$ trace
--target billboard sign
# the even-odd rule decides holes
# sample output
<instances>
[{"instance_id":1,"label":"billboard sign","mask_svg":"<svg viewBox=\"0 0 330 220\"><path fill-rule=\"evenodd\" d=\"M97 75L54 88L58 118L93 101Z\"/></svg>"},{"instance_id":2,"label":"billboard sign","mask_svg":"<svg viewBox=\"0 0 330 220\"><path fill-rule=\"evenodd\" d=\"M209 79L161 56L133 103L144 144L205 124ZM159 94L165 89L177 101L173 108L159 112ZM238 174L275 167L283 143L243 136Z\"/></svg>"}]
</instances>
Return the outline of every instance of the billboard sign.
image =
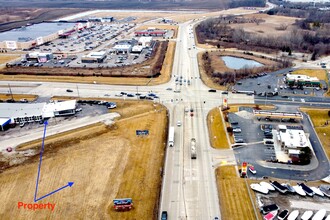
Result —
<instances>
[{"instance_id":1,"label":"billboard sign","mask_svg":"<svg viewBox=\"0 0 330 220\"><path fill-rule=\"evenodd\" d=\"M43 38L44 37L39 37L36 39L37 45L42 45L44 43Z\"/></svg>"},{"instance_id":2,"label":"billboard sign","mask_svg":"<svg viewBox=\"0 0 330 220\"><path fill-rule=\"evenodd\" d=\"M149 135L149 130L136 130L136 135L139 136L144 136Z\"/></svg>"},{"instance_id":3,"label":"billboard sign","mask_svg":"<svg viewBox=\"0 0 330 220\"><path fill-rule=\"evenodd\" d=\"M16 49L17 48L17 44L16 41L5 41L6 47L8 49Z\"/></svg>"}]
</instances>

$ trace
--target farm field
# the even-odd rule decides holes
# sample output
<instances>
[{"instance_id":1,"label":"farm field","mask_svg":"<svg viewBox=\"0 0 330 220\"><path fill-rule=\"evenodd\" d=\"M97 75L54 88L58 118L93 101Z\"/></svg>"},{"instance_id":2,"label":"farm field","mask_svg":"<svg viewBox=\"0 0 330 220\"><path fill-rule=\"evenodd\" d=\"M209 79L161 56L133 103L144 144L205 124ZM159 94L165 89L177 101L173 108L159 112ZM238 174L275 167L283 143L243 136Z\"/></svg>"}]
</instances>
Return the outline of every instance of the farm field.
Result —
<instances>
[{"instance_id":1,"label":"farm field","mask_svg":"<svg viewBox=\"0 0 330 220\"><path fill-rule=\"evenodd\" d=\"M235 220L242 219L247 220L256 219L251 199L248 192L249 180L238 177L234 166L222 166L216 169L216 177L219 196L221 211L221 215L222 219L231 219ZM252 199L255 201L255 193L251 192ZM261 218L260 214L258 211L257 214L260 220Z\"/></svg>"},{"instance_id":2,"label":"farm field","mask_svg":"<svg viewBox=\"0 0 330 220\"><path fill-rule=\"evenodd\" d=\"M0 209L0 219L136 219L156 219L157 214L161 180L160 172L163 162L167 124L166 111L163 107L146 102L140 102L135 105L131 103L121 106L121 110L128 113L121 118L116 120L116 123L109 127L101 123L86 127L78 131L68 132L55 138L46 139L38 193L39 197L70 182L74 182L72 188L65 189L42 200L37 203L56 203L54 212L47 210L32 211L17 209L17 202L32 203L35 190L35 183L39 161L39 155L34 156L18 166L12 167L2 171L0 178L1 189L0 194L0 201L2 205ZM126 212L117 212L113 210L112 199L127 197L133 198L134 209ZM27 149L39 151L41 146L41 142L23 146L22 151ZM149 137L137 137L134 132L139 129L149 129ZM2 151L0 157L4 156Z\"/></svg>"},{"instance_id":3,"label":"farm field","mask_svg":"<svg viewBox=\"0 0 330 220\"><path fill-rule=\"evenodd\" d=\"M330 143L329 139L330 133L330 125L325 123L328 121L329 123L330 119L330 116L329 118L328 113L329 109L317 109L305 108L301 108L302 111L307 113L310 117L313 123L314 128L317 133L320 140L322 144L324 150L328 157L329 159L330 157Z\"/></svg>"}]
</instances>

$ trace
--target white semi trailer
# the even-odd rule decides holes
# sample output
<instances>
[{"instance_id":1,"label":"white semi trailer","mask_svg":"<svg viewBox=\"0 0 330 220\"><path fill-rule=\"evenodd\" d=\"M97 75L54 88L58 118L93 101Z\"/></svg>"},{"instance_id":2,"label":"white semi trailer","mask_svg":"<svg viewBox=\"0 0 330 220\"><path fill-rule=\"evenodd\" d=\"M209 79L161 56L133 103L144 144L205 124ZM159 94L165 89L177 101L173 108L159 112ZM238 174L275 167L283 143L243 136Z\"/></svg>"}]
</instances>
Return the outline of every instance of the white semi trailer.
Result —
<instances>
[{"instance_id":1,"label":"white semi trailer","mask_svg":"<svg viewBox=\"0 0 330 220\"><path fill-rule=\"evenodd\" d=\"M190 145L191 151L191 159L196 159L197 158L196 147L196 140L197 139L193 138L192 137Z\"/></svg>"},{"instance_id":2,"label":"white semi trailer","mask_svg":"<svg viewBox=\"0 0 330 220\"><path fill-rule=\"evenodd\" d=\"M168 140L168 145L171 147L175 146L174 145L174 128L172 125L169 129Z\"/></svg>"}]
</instances>

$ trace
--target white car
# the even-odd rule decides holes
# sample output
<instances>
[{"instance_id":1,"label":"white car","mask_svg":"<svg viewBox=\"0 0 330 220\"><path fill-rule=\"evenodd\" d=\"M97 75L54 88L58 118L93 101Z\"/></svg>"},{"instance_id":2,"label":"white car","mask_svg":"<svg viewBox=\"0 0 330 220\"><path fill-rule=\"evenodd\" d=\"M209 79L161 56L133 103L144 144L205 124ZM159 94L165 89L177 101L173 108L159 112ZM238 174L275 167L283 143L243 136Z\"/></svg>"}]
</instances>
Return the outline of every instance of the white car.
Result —
<instances>
[{"instance_id":1,"label":"white car","mask_svg":"<svg viewBox=\"0 0 330 220\"><path fill-rule=\"evenodd\" d=\"M181 121L178 121L177 124L178 128L179 127L182 125Z\"/></svg>"}]
</instances>

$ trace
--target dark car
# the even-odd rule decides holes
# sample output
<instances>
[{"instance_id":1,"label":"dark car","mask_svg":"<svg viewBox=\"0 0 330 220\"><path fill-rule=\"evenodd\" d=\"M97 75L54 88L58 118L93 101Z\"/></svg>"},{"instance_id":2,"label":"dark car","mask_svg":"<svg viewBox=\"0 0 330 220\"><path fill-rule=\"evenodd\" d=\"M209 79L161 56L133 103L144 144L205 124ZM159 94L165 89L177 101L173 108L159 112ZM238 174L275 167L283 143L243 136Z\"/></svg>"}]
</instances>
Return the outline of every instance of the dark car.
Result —
<instances>
[{"instance_id":1,"label":"dark car","mask_svg":"<svg viewBox=\"0 0 330 220\"><path fill-rule=\"evenodd\" d=\"M73 90L69 89L67 89L66 92L73 92Z\"/></svg>"},{"instance_id":2,"label":"dark car","mask_svg":"<svg viewBox=\"0 0 330 220\"><path fill-rule=\"evenodd\" d=\"M134 97L134 95L132 94L127 94L127 97Z\"/></svg>"},{"instance_id":3,"label":"dark car","mask_svg":"<svg viewBox=\"0 0 330 220\"><path fill-rule=\"evenodd\" d=\"M228 91L223 91L222 94L228 94Z\"/></svg>"},{"instance_id":4,"label":"dark car","mask_svg":"<svg viewBox=\"0 0 330 220\"><path fill-rule=\"evenodd\" d=\"M167 220L167 215L168 217L167 211L163 211L161 215L161 220Z\"/></svg>"},{"instance_id":5,"label":"dark car","mask_svg":"<svg viewBox=\"0 0 330 220\"><path fill-rule=\"evenodd\" d=\"M209 89L208 92L216 92L216 90L214 89Z\"/></svg>"}]
</instances>

